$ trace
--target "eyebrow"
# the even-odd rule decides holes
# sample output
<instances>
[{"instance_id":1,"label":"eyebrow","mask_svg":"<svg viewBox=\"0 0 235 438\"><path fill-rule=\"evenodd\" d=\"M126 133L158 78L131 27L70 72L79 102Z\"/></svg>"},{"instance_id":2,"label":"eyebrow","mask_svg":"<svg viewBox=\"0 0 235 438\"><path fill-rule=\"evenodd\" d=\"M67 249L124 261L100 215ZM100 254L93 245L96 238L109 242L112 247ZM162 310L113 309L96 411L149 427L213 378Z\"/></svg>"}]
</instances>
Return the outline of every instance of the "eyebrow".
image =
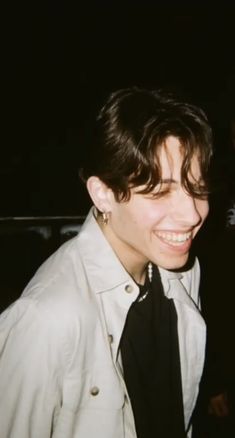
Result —
<instances>
[{"instance_id":1,"label":"eyebrow","mask_svg":"<svg viewBox=\"0 0 235 438\"><path fill-rule=\"evenodd\" d=\"M165 178L167 179L162 179L161 182L161 184L165 184L178 183L178 181L177 181L172 178Z\"/></svg>"}]
</instances>

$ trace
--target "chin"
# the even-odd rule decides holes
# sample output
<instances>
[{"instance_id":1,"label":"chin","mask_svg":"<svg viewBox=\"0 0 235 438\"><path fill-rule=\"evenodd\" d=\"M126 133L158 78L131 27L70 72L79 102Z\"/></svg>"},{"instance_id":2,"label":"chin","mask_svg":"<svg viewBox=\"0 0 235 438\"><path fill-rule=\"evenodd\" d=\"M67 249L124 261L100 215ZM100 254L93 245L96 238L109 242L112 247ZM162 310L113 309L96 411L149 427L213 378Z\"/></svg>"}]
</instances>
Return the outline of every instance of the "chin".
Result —
<instances>
[{"instance_id":1,"label":"chin","mask_svg":"<svg viewBox=\"0 0 235 438\"><path fill-rule=\"evenodd\" d=\"M157 265L167 270L178 271L178 270L182 270L187 263L189 258L189 254L186 254L183 256L172 259L170 257L160 263L157 263Z\"/></svg>"}]
</instances>

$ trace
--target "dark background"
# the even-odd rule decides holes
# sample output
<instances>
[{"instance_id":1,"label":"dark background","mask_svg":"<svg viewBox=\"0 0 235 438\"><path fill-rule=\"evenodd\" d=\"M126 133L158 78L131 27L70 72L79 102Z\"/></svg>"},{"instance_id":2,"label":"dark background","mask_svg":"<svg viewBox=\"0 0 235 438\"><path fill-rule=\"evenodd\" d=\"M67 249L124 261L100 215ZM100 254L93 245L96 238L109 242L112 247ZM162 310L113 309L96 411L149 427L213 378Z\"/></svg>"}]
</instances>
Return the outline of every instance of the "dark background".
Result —
<instances>
[{"instance_id":1,"label":"dark background","mask_svg":"<svg viewBox=\"0 0 235 438\"><path fill-rule=\"evenodd\" d=\"M109 92L117 88L135 85L153 88L165 87L185 93L188 98L199 104L207 111L214 130L216 148L221 155L227 154L229 125L235 99L234 8L228 6L206 7L201 4L196 5L152 2L88 2L85 7L81 1L76 9L58 2L48 2L46 6L38 5L12 7L4 22L2 61L3 83L0 177L0 216L78 215L87 213L89 202L84 188L78 178L77 171L83 151L83 137L97 108Z\"/></svg>"},{"instance_id":2,"label":"dark background","mask_svg":"<svg viewBox=\"0 0 235 438\"><path fill-rule=\"evenodd\" d=\"M235 6L219 5L205 6L205 2L198 2L193 5L188 2L141 2L136 0L131 2L86 2L86 7L80 0L76 9L58 2L34 2L26 7L21 1L16 5L10 4L8 13L2 15L2 46L1 57L2 87L1 99L0 200L0 312L16 299L39 265L62 243L77 232L74 228L81 224L84 219L76 217L86 214L90 204L85 188L78 178L78 170L84 150L84 140L97 110L109 92L121 87L137 85L149 88L165 88L182 93L190 100L204 108L213 127L215 148L214 174L215 190L212 194L209 219L201 232L195 248L201 257L202 275L208 284L202 284L202 304L220 357L225 364L233 367L232 378L228 371L223 382L235 399L234 366L235 360L230 341L233 332L234 308L234 230L223 233L230 181L234 187L235 161L230 160L231 150L231 120L235 120ZM204 432L208 419L204 410L197 421L199 432L194 438L231 437L235 426L227 422L209 422L207 435L200 434L200 428ZM230 415L230 421L234 421L235 415ZM235 400L232 405L235 410Z\"/></svg>"}]
</instances>

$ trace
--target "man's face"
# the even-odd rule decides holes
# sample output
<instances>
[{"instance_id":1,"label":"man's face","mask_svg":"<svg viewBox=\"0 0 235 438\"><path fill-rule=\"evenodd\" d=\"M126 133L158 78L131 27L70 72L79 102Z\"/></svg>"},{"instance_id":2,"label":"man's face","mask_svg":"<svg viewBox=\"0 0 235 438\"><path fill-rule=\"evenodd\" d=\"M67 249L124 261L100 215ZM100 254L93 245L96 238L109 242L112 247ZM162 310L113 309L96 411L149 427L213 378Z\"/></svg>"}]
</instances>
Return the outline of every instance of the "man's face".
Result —
<instances>
[{"instance_id":1,"label":"man's face","mask_svg":"<svg viewBox=\"0 0 235 438\"><path fill-rule=\"evenodd\" d=\"M176 269L184 266L187 261L192 240L202 225L208 213L208 200L197 199L187 194L181 184L181 173L182 157L180 149L180 144L177 138L171 136L167 138L165 146L161 148L159 157L162 171L162 191L169 187L168 192L157 198L152 193L144 195L137 192L139 188L132 189L130 201L117 203L113 195L111 201L111 209L108 226L104 230L106 236L125 268L130 272L134 266L151 261L157 265L166 269ZM193 181L199 182L201 176L196 154L192 161L191 170Z\"/></svg>"}]
</instances>

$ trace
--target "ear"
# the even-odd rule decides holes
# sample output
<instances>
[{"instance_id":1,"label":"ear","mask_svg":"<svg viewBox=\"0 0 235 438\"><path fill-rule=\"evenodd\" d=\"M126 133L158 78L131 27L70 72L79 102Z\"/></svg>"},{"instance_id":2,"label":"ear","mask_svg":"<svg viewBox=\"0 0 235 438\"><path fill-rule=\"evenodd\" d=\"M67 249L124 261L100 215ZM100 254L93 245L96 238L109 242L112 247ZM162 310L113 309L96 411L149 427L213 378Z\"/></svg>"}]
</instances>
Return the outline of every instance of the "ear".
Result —
<instances>
[{"instance_id":1,"label":"ear","mask_svg":"<svg viewBox=\"0 0 235 438\"><path fill-rule=\"evenodd\" d=\"M110 199L111 189L109 189L105 183L101 181L98 177L94 176L91 176L87 181L86 186L87 184L87 189L92 200L97 209L102 212L110 212L111 208Z\"/></svg>"}]
</instances>

